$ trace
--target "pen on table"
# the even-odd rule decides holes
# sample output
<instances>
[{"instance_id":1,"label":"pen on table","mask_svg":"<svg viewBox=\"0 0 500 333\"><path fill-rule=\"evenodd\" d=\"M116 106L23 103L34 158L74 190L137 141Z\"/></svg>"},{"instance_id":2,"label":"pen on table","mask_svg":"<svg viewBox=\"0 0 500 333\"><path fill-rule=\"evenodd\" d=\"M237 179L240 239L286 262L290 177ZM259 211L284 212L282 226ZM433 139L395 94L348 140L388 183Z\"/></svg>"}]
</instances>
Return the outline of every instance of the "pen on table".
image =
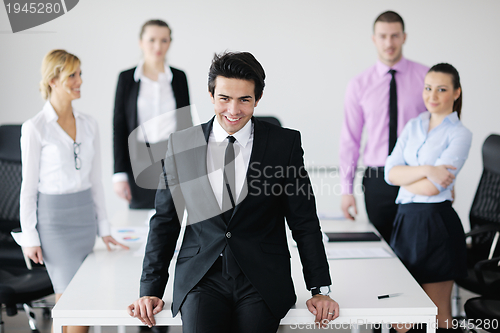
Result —
<instances>
[{"instance_id":1,"label":"pen on table","mask_svg":"<svg viewBox=\"0 0 500 333\"><path fill-rule=\"evenodd\" d=\"M402 295L402 293L392 293L394 294L388 294L380 295L376 296L378 297L378 299L390 298Z\"/></svg>"}]
</instances>

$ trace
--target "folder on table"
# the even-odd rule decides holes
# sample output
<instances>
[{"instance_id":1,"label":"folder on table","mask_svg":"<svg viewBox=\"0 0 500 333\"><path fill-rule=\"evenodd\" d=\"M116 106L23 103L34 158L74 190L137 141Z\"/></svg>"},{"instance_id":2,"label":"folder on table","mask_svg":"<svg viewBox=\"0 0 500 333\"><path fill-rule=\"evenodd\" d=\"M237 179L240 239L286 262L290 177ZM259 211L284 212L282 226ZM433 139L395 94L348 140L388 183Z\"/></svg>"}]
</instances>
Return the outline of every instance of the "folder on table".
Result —
<instances>
[{"instance_id":1,"label":"folder on table","mask_svg":"<svg viewBox=\"0 0 500 333\"><path fill-rule=\"evenodd\" d=\"M379 241L382 239L378 235L373 232L325 232L330 242L346 242L369 241Z\"/></svg>"}]
</instances>

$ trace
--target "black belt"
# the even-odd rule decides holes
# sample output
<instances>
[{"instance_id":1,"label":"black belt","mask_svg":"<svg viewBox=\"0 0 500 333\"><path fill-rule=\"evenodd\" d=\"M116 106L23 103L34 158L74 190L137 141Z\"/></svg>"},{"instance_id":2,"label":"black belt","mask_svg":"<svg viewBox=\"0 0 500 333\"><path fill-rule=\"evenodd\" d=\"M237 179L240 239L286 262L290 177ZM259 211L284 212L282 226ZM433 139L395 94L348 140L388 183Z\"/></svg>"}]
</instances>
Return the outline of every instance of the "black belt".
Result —
<instances>
[{"instance_id":1,"label":"black belt","mask_svg":"<svg viewBox=\"0 0 500 333\"><path fill-rule=\"evenodd\" d=\"M384 173L385 167L383 166L379 167L367 167L365 171L364 176L366 178L384 178Z\"/></svg>"}]
</instances>

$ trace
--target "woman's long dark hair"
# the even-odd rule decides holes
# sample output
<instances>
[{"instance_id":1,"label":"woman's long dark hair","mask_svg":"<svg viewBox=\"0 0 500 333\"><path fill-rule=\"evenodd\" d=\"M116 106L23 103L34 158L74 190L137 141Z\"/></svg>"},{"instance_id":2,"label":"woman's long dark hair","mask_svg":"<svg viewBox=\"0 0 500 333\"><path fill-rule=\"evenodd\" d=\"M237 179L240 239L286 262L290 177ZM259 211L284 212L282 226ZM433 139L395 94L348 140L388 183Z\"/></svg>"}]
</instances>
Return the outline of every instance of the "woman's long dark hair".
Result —
<instances>
[{"instance_id":1,"label":"woman's long dark hair","mask_svg":"<svg viewBox=\"0 0 500 333\"><path fill-rule=\"evenodd\" d=\"M455 90L459 88L462 90L458 71L450 64L446 63L440 63L431 67L428 72L434 72L445 73L451 75L452 79L453 87ZM457 111L458 117L460 119L462 104L462 100L463 92L461 91L460 95L454 102L453 107L453 111Z\"/></svg>"}]
</instances>

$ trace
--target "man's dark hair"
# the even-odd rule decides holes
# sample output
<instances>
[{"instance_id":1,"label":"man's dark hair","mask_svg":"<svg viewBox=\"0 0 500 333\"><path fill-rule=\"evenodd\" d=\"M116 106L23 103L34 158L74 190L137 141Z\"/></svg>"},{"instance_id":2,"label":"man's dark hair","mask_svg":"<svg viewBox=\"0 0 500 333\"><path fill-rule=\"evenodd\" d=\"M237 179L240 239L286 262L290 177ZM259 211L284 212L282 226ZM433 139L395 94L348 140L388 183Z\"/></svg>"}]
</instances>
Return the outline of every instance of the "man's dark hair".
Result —
<instances>
[{"instance_id":1,"label":"man's dark hair","mask_svg":"<svg viewBox=\"0 0 500 333\"><path fill-rule=\"evenodd\" d=\"M377 18L374 23L374 27L377 22L381 22L392 23L398 22L401 23L403 32L405 31L404 21L403 20L401 16L397 13L393 11L387 11L382 13L377 17Z\"/></svg>"},{"instance_id":2,"label":"man's dark hair","mask_svg":"<svg viewBox=\"0 0 500 333\"><path fill-rule=\"evenodd\" d=\"M265 84L265 73L263 68L251 53L245 52L226 52L219 54L215 54L209 71L208 82L208 86L210 93L214 96L216 82L216 78L220 76L228 78L233 78L253 81L255 85L254 91L255 95L255 100L257 101L261 98Z\"/></svg>"}]
</instances>

